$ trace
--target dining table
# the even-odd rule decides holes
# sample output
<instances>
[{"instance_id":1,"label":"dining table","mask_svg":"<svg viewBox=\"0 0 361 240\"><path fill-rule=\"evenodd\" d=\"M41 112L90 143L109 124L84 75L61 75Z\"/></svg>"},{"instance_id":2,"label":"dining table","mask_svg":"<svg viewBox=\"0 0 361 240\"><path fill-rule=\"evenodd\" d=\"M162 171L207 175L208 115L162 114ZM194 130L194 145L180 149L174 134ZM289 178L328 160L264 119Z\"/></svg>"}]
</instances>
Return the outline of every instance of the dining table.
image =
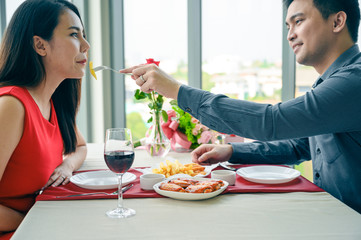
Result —
<instances>
[{"instance_id":1,"label":"dining table","mask_svg":"<svg viewBox=\"0 0 361 240\"><path fill-rule=\"evenodd\" d=\"M106 216L105 212L116 207L117 203L117 198L106 199L102 198L84 199L37 200L14 234L12 240L34 239L38 240L75 239L162 239L208 239L222 239L226 240L237 239L267 240L278 239L328 239L361 239L361 215L323 190L315 191L267 191L266 185L263 191L226 192L210 199L196 200L179 200L162 196L158 197L130 197L126 197L123 201L124 206L136 210L136 215L132 217L123 219L113 219ZM192 162L190 152L178 152L170 151L166 157L151 157L145 149L136 149L133 169L156 166L168 158L176 159L183 164ZM78 172L107 169L104 159L102 143L88 143L88 155ZM133 184L138 186L140 171ZM241 177L237 175L238 181L245 181ZM153 194L151 190L145 192ZM269 188L275 187L269 184ZM308 183L312 187L313 183Z\"/></svg>"}]
</instances>

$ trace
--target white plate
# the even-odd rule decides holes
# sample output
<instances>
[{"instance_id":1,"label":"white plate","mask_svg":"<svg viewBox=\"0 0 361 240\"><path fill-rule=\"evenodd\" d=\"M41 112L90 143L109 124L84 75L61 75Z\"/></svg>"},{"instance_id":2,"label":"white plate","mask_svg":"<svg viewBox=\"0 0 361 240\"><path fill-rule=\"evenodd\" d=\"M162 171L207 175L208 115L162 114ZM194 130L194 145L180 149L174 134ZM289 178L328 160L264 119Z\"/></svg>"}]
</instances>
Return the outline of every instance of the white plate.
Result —
<instances>
[{"instance_id":1,"label":"white plate","mask_svg":"<svg viewBox=\"0 0 361 240\"><path fill-rule=\"evenodd\" d=\"M153 188L158 194L171 198L181 200L202 200L212 198L222 193L228 186L228 182L224 181L223 181L225 185L218 190L210 193L189 193L179 192L167 191L159 189L160 184L163 182L167 182L169 180L166 180L161 182L154 185ZM211 180L211 179L196 178L192 178L199 181L204 181ZM212 180L216 180L217 179L212 179Z\"/></svg>"},{"instance_id":2,"label":"white plate","mask_svg":"<svg viewBox=\"0 0 361 240\"><path fill-rule=\"evenodd\" d=\"M109 170L106 170L102 171L95 171L80 173L75 175L70 178L70 181L74 184L80 187L88 189L113 189L118 187L118 180L116 174ZM128 184L136 179L136 176L131 173L127 172L123 175L122 182L122 186L124 186Z\"/></svg>"},{"instance_id":3,"label":"white plate","mask_svg":"<svg viewBox=\"0 0 361 240\"><path fill-rule=\"evenodd\" d=\"M254 166L250 167L244 167L237 170L237 174L242 177L249 181L257 183L272 184L277 184L289 182L300 176L300 172L297 170L290 168L286 167L274 166Z\"/></svg>"}]
</instances>

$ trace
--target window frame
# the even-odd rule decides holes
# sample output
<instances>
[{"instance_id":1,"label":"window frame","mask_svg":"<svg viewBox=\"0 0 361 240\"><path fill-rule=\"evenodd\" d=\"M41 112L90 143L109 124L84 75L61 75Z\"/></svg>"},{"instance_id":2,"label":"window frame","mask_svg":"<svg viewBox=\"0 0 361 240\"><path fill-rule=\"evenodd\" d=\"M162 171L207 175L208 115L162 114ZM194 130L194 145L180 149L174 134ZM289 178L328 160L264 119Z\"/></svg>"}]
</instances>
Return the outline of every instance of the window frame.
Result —
<instances>
[{"instance_id":1,"label":"window frame","mask_svg":"<svg viewBox=\"0 0 361 240\"><path fill-rule=\"evenodd\" d=\"M3 33L5 29L6 25L6 0L0 0L0 39L2 39Z\"/></svg>"}]
</instances>

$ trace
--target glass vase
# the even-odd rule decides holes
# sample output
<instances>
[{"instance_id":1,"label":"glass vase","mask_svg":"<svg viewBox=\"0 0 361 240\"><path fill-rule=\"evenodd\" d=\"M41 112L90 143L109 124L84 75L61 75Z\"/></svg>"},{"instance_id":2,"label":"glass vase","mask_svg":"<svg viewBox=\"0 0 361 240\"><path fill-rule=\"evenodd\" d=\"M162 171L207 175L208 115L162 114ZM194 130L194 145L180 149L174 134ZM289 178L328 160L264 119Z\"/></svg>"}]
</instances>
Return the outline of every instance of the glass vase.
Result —
<instances>
[{"instance_id":1,"label":"glass vase","mask_svg":"<svg viewBox=\"0 0 361 240\"><path fill-rule=\"evenodd\" d=\"M162 129L161 122L161 112L153 112L152 121L153 124L151 128L151 131L148 137L146 138L145 143L146 149L148 153L152 156L159 156L163 157L167 155L170 149L170 140L167 138Z\"/></svg>"}]
</instances>

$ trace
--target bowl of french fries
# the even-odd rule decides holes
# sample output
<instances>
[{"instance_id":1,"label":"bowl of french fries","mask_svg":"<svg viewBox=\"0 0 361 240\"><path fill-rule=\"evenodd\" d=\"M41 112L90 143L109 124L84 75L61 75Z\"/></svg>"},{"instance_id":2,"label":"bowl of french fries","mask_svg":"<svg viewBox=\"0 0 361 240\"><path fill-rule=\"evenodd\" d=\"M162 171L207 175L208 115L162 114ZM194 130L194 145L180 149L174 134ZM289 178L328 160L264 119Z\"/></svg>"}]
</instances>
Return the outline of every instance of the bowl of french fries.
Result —
<instances>
[{"instance_id":1,"label":"bowl of french fries","mask_svg":"<svg viewBox=\"0 0 361 240\"><path fill-rule=\"evenodd\" d=\"M161 174L165 175L166 178L172 177L172 176L181 174L184 175L188 175L192 177L204 177L210 174L211 170L216 166L203 166L196 163L192 163L184 164L181 163L177 160L172 161L167 159L163 162L160 162L157 166L153 167L150 169L152 173Z\"/></svg>"}]
</instances>

